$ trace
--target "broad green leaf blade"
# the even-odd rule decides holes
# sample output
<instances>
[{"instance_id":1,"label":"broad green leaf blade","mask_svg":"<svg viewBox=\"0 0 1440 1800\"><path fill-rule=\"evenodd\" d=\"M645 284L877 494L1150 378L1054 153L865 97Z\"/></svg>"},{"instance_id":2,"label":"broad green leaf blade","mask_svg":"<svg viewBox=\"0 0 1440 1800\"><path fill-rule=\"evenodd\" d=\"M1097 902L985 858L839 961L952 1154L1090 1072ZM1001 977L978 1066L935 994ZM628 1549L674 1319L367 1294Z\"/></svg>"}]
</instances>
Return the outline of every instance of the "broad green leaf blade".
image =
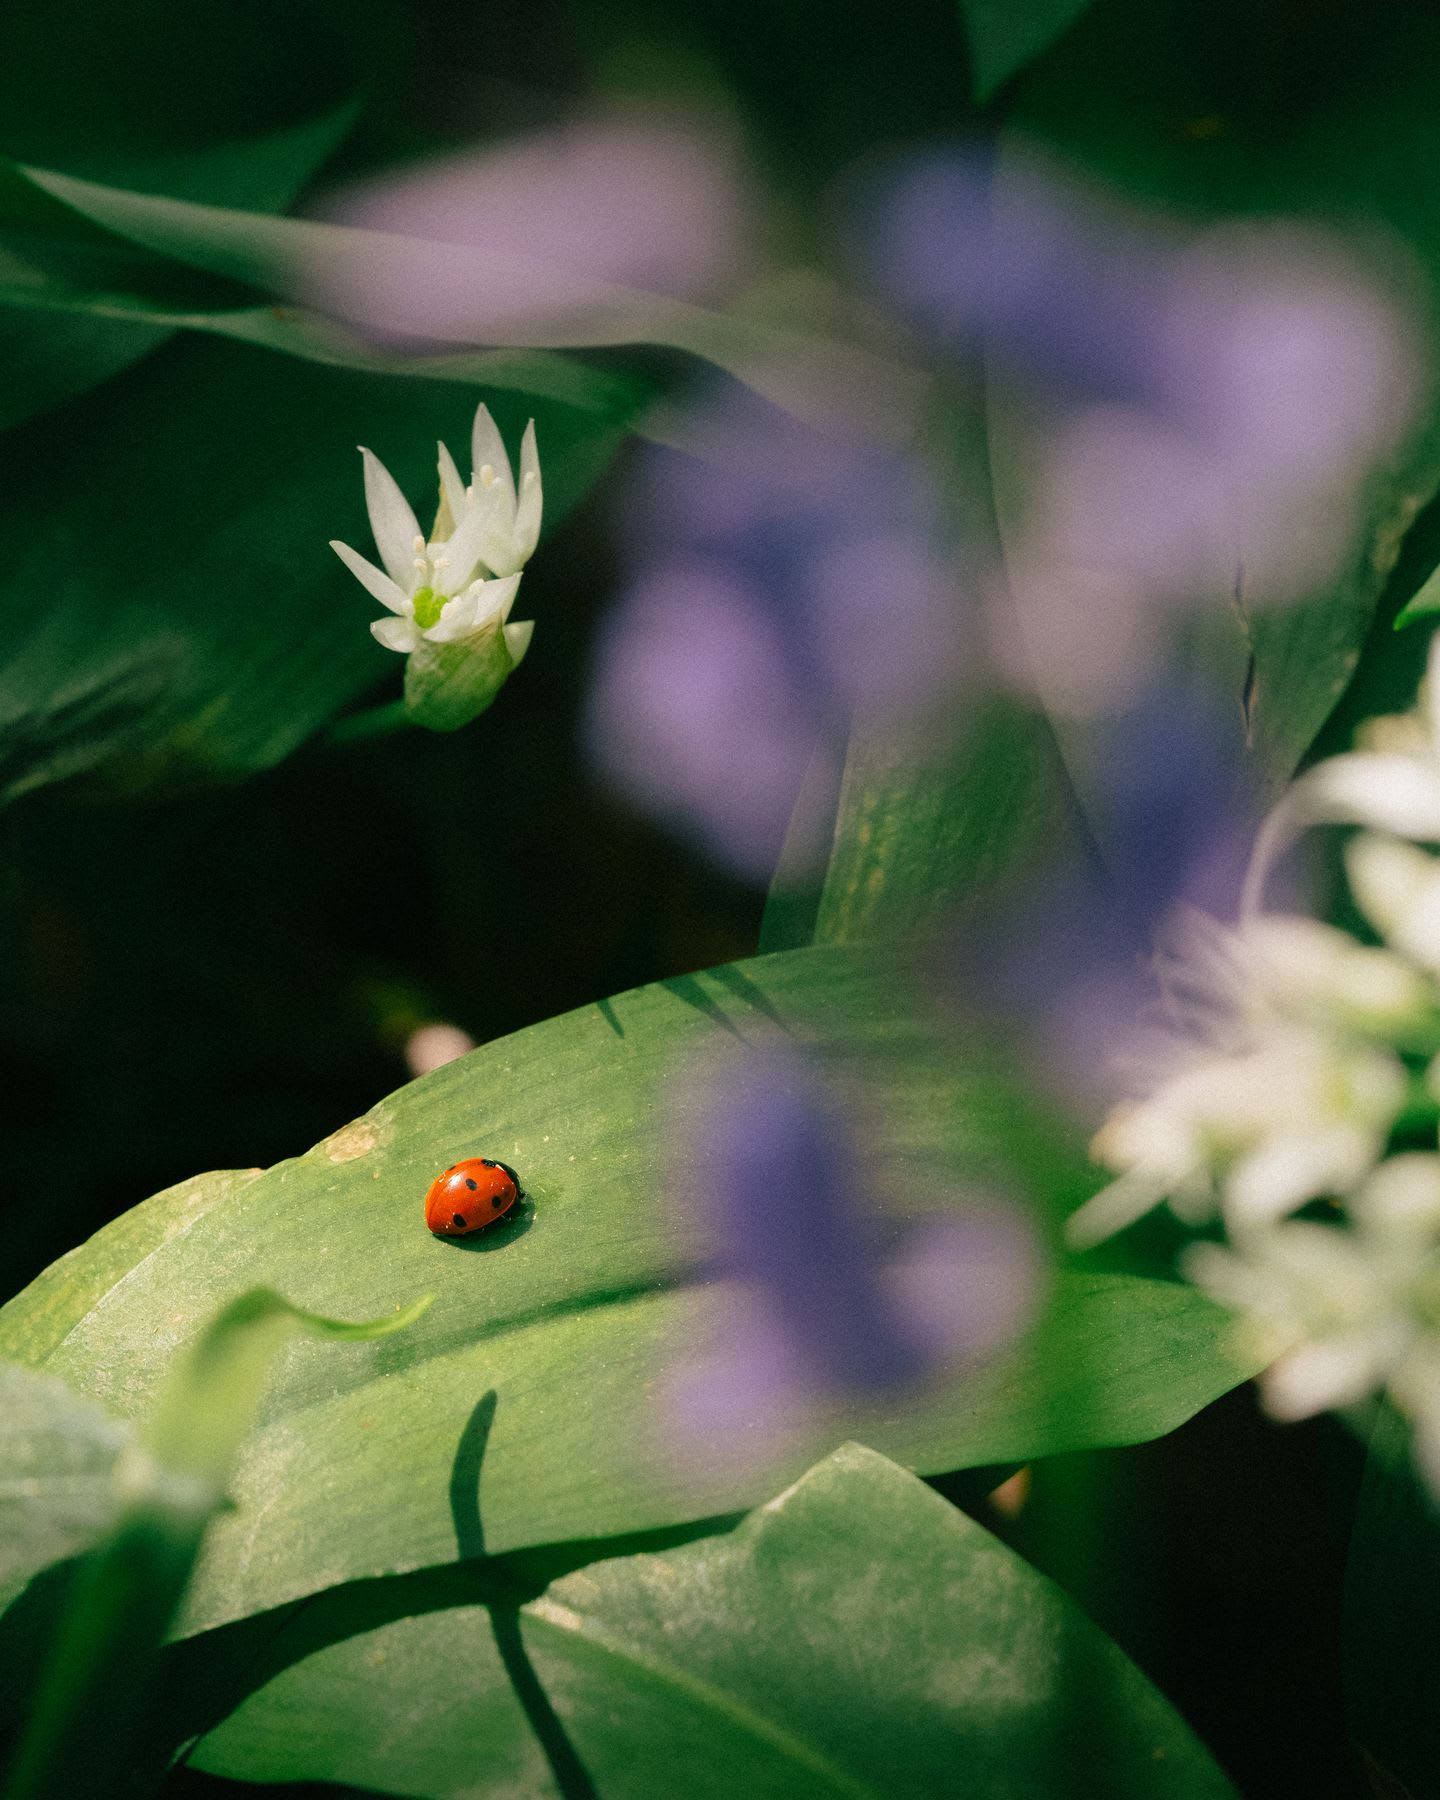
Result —
<instances>
[{"instance_id":1,"label":"broad green leaf blade","mask_svg":"<svg viewBox=\"0 0 1440 1800\"><path fill-rule=\"evenodd\" d=\"M380 611L327 548L332 537L370 548L356 443L371 443L422 508L436 488L435 440L463 440L480 394L470 385L328 369L235 344L193 341L170 344L129 376L89 396L70 417L74 435L109 445L103 480L77 479L71 441L38 423L0 437L0 616L9 652L0 685L0 798L82 775L113 793L239 777L284 759L362 692L388 679L398 688L402 661L373 642L367 625ZM544 466L548 527L559 521L613 454L636 394L614 412L491 395L512 444L533 412Z\"/></svg>"},{"instance_id":2,"label":"broad green leaf blade","mask_svg":"<svg viewBox=\"0 0 1440 1800\"><path fill-rule=\"evenodd\" d=\"M163 343L170 333L163 325L133 324L100 317L7 309L0 312L0 365L6 372L0 394L0 430L4 430L81 393L125 369Z\"/></svg>"},{"instance_id":3,"label":"broad green leaf blade","mask_svg":"<svg viewBox=\"0 0 1440 1800\"><path fill-rule=\"evenodd\" d=\"M0 270L0 307L66 319L115 319L149 330L200 332L343 370L514 391L586 412L615 417L630 417L654 396L651 384L637 375L622 375L559 353L537 350L460 351L426 355L384 349L298 306L235 306L228 290L210 311L180 304L175 298L147 301L119 293L91 294L48 287L39 292L32 283L6 284Z\"/></svg>"},{"instance_id":4,"label":"broad green leaf blade","mask_svg":"<svg viewBox=\"0 0 1440 1800\"><path fill-rule=\"evenodd\" d=\"M118 1504L112 1475L116 1459L133 1434L94 1403L75 1395L59 1379L10 1364L0 1364L0 1611L43 1568L88 1549L113 1522Z\"/></svg>"},{"instance_id":5,"label":"broad green leaf blade","mask_svg":"<svg viewBox=\"0 0 1440 1800\"><path fill-rule=\"evenodd\" d=\"M726 1800L735 1794L789 1800L962 1793L998 1800L1072 1800L1112 1794L1219 1800L1233 1790L1169 1705L1059 1591L975 1523L876 1452L848 1443L733 1530L675 1550L593 1563L518 1610L462 1606L403 1620L300 1659L251 1697L192 1753L197 1767L247 1780L347 1780L440 1799L555 1790L514 1688L517 1671L532 1672L569 1749L597 1791L615 1800L676 1793ZM1084 1695L1084 1730L1073 1728Z\"/></svg>"},{"instance_id":6,"label":"broad green leaf blade","mask_svg":"<svg viewBox=\"0 0 1440 1800\"><path fill-rule=\"evenodd\" d=\"M227 1203L245 1184L264 1172L259 1169L240 1171L212 1171L188 1179L125 1212L87 1242L51 1265L0 1312L0 1338L18 1348L23 1343L26 1361L42 1363L106 1294L168 1240L184 1233L204 1212Z\"/></svg>"},{"instance_id":7,"label":"broad green leaf blade","mask_svg":"<svg viewBox=\"0 0 1440 1800\"><path fill-rule=\"evenodd\" d=\"M338 1339L370 1341L412 1325L429 1304L428 1297L383 1319L350 1324L306 1313L271 1291L254 1289L225 1306L186 1349L166 1378L156 1415L114 1470L114 1527L78 1569L6 1787L6 1800L38 1800L61 1793L100 1795L126 1786L127 1756L139 1730L160 1648L190 1575L205 1531L226 1500L225 1487L236 1451L252 1423L271 1361L281 1342L297 1329Z\"/></svg>"},{"instance_id":8,"label":"broad green leaf blade","mask_svg":"<svg viewBox=\"0 0 1440 1800\"><path fill-rule=\"evenodd\" d=\"M954 919L957 909L978 902L1042 849L1051 854L1074 833L1071 793L1051 727L1042 715L996 695L981 706L953 745L886 740L855 733L849 745L837 811L834 841L815 919L814 942L844 943L917 934Z\"/></svg>"},{"instance_id":9,"label":"broad green leaf blade","mask_svg":"<svg viewBox=\"0 0 1440 1800\"><path fill-rule=\"evenodd\" d=\"M1422 1800L1440 1792L1440 1721L1432 1700L1440 1677L1440 1645L1434 1628L1440 1601L1440 1514L1415 1473L1411 1455L1411 1427L1396 1410L1387 1405L1380 1411L1367 1458L1346 1571L1342 1653L1347 1727L1354 1740L1377 1766L1391 1773L1396 1790Z\"/></svg>"},{"instance_id":10,"label":"broad green leaf blade","mask_svg":"<svg viewBox=\"0 0 1440 1800\"><path fill-rule=\"evenodd\" d=\"M564 306L525 308L474 331L457 326L446 341L526 348L582 348L648 344L674 349L720 366L773 401L806 416L863 418L878 432L908 430L924 390L919 376L887 355L816 333L804 315L786 324L718 310L528 262L511 252L437 243L348 227L185 202L84 181L48 169L16 169L19 178L94 226L152 254L254 288L288 302L305 302L322 280L327 292L365 291L379 277L389 284L443 279L483 294L501 271L525 293L568 295Z\"/></svg>"},{"instance_id":11,"label":"broad green leaf blade","mask_svg":"<svg viewBox=\"0 0 1440 1800\"><path fill-rule=\"evenodd\" d=\"M163 343L171 331L165 320L131 321L94 311L68 313L52 306L26 307L26 300L47 299L56 286L44 277L43 268L34 269L15 296L19 304L0 312L0 366L6 374L0 394L0 429L7 428L81 393L125 369ZM283 210L338 144L354 120L354 106L344 106L311 121L246 142L142 161L131 173L147 190L212 202ZM0 246L12 235L0 201ZM13 258L0 247L0 278ZM35 244L22 234L20 242L32 253Z\"/></svg>"},{"instance_id":12,"label":"broad green leaf blade","mask_svg":"<svg viewBox=\"0 0 1440 1800\"><path fill-rule=\"evenodd\" d=\"M970 40L976 98L983 103L1009 78L1048 48L1089 6L1092 0L959 0Z\"/></svg>"},{"instance_id":13,"label":"broad green leaf blade","mask_svg":"<svg viewBox=\"0 0 1440 1800\"><path fill-rule=\"evenodd\" d=\"M123 1272L103 1233L71 1262L70 1279L89 1285L86 1309L58 1338L55 1287L0 1310L0 1353L53 1370L124 1417L147 1417L171 1349L240 1287L277 1286L316 1312L372 1317L419 1291L437 1300L417 1329L383 1345L289 1349L232 1484L236 1510L212 1531L182 1626L192 1632L354 1578L441 1564L458 1554L449 1496L457 1451L481 1397L494 1395L485 1516L489 1550L597 1537L735 1511L762 1498L841 1437L864 1432L879 1448L923 1472L1022 1459L1061 1448L1134 1441L1169 1430L1241 1377L1222 1350L1223 1315L1189 1288L1125 1276L1066 1276L1035 1337L996 1363L899 1402L817 1407L773 1439L756 1434L704 1471L677 1455L668 1428L667 1376L675 1361L730 1316L725 1290L696 1278L691 1232L668 1202L662 1113L680 1104L672 1076L715 1048L796 1038L863 1070L877 1156L888 1172L884 1230L1008 1187L1058 1211L1085 1195L1094 1180L1075 1144L1036 1114L1001 1050L980 1040L936 1046L892 968L848 950L808 949L648 987L505 1038L401 1091L303 1157L254 1177L159 1241L166 1209L153 1202L139 1258ZM464 1245L433 1240L422 1225L423 1194L440 1168L474 1153L498 1156L518 1169L535 1205L522 1221ZM109 1289L87 1275L92 1258L105 1264Z\"/></svg>"}]
</instances>

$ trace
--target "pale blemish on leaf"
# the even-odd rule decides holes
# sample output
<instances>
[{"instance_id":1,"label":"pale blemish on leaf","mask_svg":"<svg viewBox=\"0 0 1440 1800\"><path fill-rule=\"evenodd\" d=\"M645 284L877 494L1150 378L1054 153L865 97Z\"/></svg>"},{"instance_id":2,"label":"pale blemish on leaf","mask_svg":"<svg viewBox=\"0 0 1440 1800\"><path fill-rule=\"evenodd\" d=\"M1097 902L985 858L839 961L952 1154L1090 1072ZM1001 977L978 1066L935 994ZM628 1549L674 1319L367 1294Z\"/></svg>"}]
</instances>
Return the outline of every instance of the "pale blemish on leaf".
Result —
<instances>
[{"instance_id":1,"label":"pale blemish on leaf","mask_svg":"<svg viewBox=\"0 0 1440 1800\"><path fill-rule=\"evenodd\" d=\"M353 1121L326 1138L319 1147L332 1163L347 1163L369 1154L378 1147L382 1137L377 1123L368 1116Z\"/></svg>"}]
</instances>

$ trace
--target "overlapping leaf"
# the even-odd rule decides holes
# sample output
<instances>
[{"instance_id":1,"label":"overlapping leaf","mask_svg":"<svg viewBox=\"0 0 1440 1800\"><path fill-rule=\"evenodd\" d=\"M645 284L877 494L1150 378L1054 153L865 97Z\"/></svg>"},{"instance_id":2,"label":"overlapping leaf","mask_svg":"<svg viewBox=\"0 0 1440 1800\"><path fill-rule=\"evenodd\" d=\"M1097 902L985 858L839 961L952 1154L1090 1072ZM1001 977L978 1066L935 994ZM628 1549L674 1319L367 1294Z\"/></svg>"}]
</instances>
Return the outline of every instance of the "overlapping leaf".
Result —
<instances>
[{"instance_id":1,"label":"overlapping leaf","mask_svg":"<svg viewBox=\"0 0 1440 1800\"><path fill-rule=\"evenodd\" d=\"M292 1661L201 1742L190 1760L209 1771L255 1780L344 1780L444 1800L481 1794L574 1792L594 1790L618 1800L675 1791L700 1796L871 1796L972 1792L996 1800L1150 1794L1219 1800L1233 1791L1188 1730L1125 1658L1057 1590L975 1524L883 1457L851 1443L835 1452L733 1530L673 1551L603 1560L556 1582L529 1604L456 1605L408 1617L304 1655L301 1632L291 1636Z\"/></svg>"},{"instance_id":2,"label":"overlapping leaf","mask_svg":"<svg viewBox=\"0 0 1440 1800\"><path fill-rule=\"evenodd\" d=\"M1086 10L1091 0L960 0L971 47L976 95L982 101L988 98L1007 80L1043 52Z\"/></svg>"}]
</instances>

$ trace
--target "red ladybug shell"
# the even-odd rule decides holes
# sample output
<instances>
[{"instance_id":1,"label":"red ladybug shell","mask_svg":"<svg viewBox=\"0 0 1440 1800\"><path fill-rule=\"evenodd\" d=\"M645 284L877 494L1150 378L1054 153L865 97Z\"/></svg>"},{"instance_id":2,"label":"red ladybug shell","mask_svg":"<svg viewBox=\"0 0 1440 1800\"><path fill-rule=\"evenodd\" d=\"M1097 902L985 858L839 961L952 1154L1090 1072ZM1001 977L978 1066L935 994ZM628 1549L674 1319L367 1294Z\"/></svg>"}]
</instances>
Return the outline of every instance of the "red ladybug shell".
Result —
<instances>
[{"instance_id":1,"label":"red ladybug shell","mask_svg":"<svg viewBox=\"0 0 1440 1800\"><path fill-rule=\"evenodd\" d=\"M522 1196L517 1177L507 1166L489 1159L474 1158L463 1160L441 1174L431 1185L425 1200L426 1223L431 1232L442 1237L468 1236L507 1216Z\"/></svg>"}]
</instances>

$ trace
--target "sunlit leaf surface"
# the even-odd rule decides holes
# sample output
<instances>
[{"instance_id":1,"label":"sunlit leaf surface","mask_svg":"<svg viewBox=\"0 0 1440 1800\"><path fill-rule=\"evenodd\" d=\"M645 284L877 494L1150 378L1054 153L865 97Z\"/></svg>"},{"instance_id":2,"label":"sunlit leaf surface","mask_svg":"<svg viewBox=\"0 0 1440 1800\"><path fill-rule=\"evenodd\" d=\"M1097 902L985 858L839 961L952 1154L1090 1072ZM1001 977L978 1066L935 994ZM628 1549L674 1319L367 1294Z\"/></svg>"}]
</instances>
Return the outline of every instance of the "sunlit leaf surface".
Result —
<instances>
[{"instance_id":1,"label":"sunlit leaf surface","mask_svg":"<svg viewBox=\"0 0 1440 1800\"><path fill-rule=\"evenodd\" d=\"M311 1311L374 1318L426 1291L437 1301L415 1329L379 1344L290 1347L236 1471L236 1510L214 1528L183 1621L193 1631L356 1577L439 1564L458 1554L449 1493L459 1446L481 1401L495 1408L487 1455L486 1538L492 1551L665 1525L749 1506L846 1434L861 1434L922 1472L1022 1459L1068 1446L1136 1441L1168 1430L1238 1379L1222 1348L1223 1315L1190 1290L1164 1282L1090 1274L1063 1277L1032 1338L979 1371L958 1370L929 1390L870 1402L817 1405L774 1438L757 1432L700 1469L672 1441L667 1369L729 1317L726 1290L700 1277L691 1233L668 1199L662 1122L676 1069L717 1048L795 1038L866 1069L887 1184L879 1229L898 1243L906 1224L1004 1190L1061 1208L1092 1182L1076 1146L1025 1111L1005 1056L981 1041L938 1055L893 971L840 949L774 956L643 989L499 1041L403 1090L299 1159L238 1183L208 1180L147 1203L116 1254L106 1232L0 1313L0 1353L53 1371L124 1418L146 1416L173 1350L225 1301L252 1285L274 1286ZM438 1170L467 1154L495 1154L518 1168L534 1206L516 1223L459 1243L433 1240L422 1225L423 1193Z\"/></svg>"}]
</instances>

